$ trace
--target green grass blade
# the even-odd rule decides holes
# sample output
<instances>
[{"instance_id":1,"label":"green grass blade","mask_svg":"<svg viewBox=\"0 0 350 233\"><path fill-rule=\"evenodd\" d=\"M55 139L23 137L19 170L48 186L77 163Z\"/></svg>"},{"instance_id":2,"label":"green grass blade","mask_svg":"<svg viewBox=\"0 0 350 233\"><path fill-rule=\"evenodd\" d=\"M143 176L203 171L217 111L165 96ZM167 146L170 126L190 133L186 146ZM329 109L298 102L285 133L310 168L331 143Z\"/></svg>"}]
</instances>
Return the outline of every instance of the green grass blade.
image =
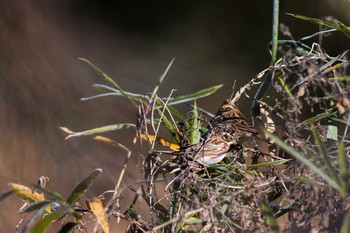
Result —
<instances>
[{"instance_id":1,"label":"green grass blade","mask_svg":"<svg viewBox=\"0 0 350 233\"><path fill-rule=\"evenodd\" d=\"M330 177L321 169L312 163L301 154L296 151L283 141L276 136L268 132L266 132L269 138L273 140L280 148L298 160L316 174L324 180L331 186L338 191L341 191L341 188L337 182L335 181Z\"/></svg>"},{"instance_id":2,"label":"green grass blade","mask_svg":"<svg viewBox=\"0 0 350 233\"><path fill-rule=\"evenodd\" d=\"M299 124L299 126L303 125L307 125L311 123L320 121L321 120L329 117L336 114L336 112L335 111L331 111L329 110L325 112L312 117L305 120Z\"/></svg>"},{"instance_id":3,"label":"green grass blade","mask_svg":"<svg viewBox=\"0 0 350 233\"><path fill-rule=\"evenodd\" d=\"M280 81L280 82L282 86L285 90L287 94L295 105L299 107L297 108L301 108L301 102L297 99L296 99L292 93L292 92L289 87L285 82L283 78L281 77L277 79Z\"/></svg>"},{"instance_id":4,"label":"green grass blade","mask_svg":"<svg viewBox=\"0 0 350 233\"><path fill-rule=\"evenodd\" d=\"M177 143L180 143L181 141L177 133L176 132L174 127L171 121L163 114L162 113L160 109L158 109L158 113L159 113L161 117L162 115L162 120L164 123L166 127L170 132L171 134L175 136L175 139Z\"/></svg>"},{"instance_id":5,"label":"green grass blade","mask_svg":"<svg viewBox=\"0 0 350 233\"><path fill-rule=\"evenodd\" d=\"M92 96L86 97L84 97L79 100L84 101L85 101L102 97L113 96L122 96L127 95L129 98L135 100L133 101L138 101L145 96L140 94L124 91L124 95L117 89L111 87L103 84L93 84L92 86L99 91L103 93Z\"/></svg>"},{"instance_id":6,"label":"green grass blade","mask_svg":"<svg viewBox=\"0 0 350 233\"><path fill-rule=\"evenodd\" d=\"M274 0L273 3L273 13L272 38L272 56L270 65L272 66L275 63L277 55L278 36L279 20L279 0Z\"/></svg>"},{"instance_id":7,"label":"green grass blade","mask_svg":"<svg viewBox=\"0 0 350 233\"><path fill-rule=\"evenodd\" d=\"M255 168L259 167L274 166L278 166L283 164L286 163L292 159L278 159L280 160L269 161L271 162L266 162L255 164L247 165L247 168Z\"/></svg>"},{"instance_id":8,"label":"green grass blade","mask_svg":"<svg viewBox=\"0 0 350 233\"><path fill-rule=\"evenodd\" d=\"M78 183L75 188L74 188L70 194L67 199L67 203L69 204L73 204L77 202L83 194L84 194L95 179L102 171L103 170L99 168L97 169L96 169L87 177Z\"/></svg>"},{"instance_id":9,"label":"green grass blade","mask_svg":"<svg viewBox=\"0 0 350 233\"><path fill-rule=\"evenodd\" d=\"M323 158L324 164L331 178L340 186L340 182L335 170L332 165L328 155L324 144L321 140L321 138L320 138L316 128L314 126L310 126L312 127L310 128L316 144L320 154L321 154L322 158Z\"/></svg>"},{"instance_id":10,"label":"green grass blade","mask_svg":"<svg viewBox=\"0 0 350 233\"><path fill-rule=\"evenodd\" d=\"M151 101L149 102L153 102L153 101L158 91L159 87L163 81L168 72L172 65L175 59L174 57L170 62L163 74L161 75L158 81L158 82L154 88L151 96Z\"/></svg>"},{"instance_id":11,"label":"green grass blade","mask_svg":"<svg viewBox=\"0 0 350 233\"><path fill-rule=\"evenodd\" d=\"M176 116L182 121L186 121L187 119L184 115L179 112L174 108L170 106L169 105L165 106L164 102L158 99L156 101L158 105L159 106L163 108L166 107L169 111L169 112L175 116ZM158 108L159 107L155 108L158 109Z\"/></svg>"},{"instance_id":12,"label":"green grass blade","mask_svg":"<svg viewBox=\"0 0 350 233\"><path fill-rule=\"evenodd\" d=\"M347 212L343 218L342 227L341 225L340 233L349 233L350 225L350 214L348 213Z\"/></svg>"},{"instance_id":13,"label":"green grass blade","mask_svg":"<svg viewBox=\"0 0 350 233\"><path fill-rule=\"evenodd\" d=\"M350 29L344 25L344 24L339 21L336 21L336 23L334 23L322 20L315 18L313 18L296 14L287 13L287 15L293 16L293 17L307 21L321 26L326 26L326 27L334 29L341 32L347 36L350 40Z\"/></svg>"},{"instance_id":14,"label":"green grass blade","mask_svg":"<svg viewBox=\"0 0 350 233\"><path fill-rule=\"evenodd\" d=\"M137 105L132 98L130 98L120 86L111 78L106 74L90 61L84 58L79 58L79 60L81 60L85 62L92 67L94 71L108 82L118 90L119 90L121 94L127 98L137 107Z\"/></svg>"},{"instance_id":15,"label":"green grass blade","mask_svg":"<svg viewBox=\"0 0 350 233\"><path fill-rule=\"evenodd\" d=\"M189 102L205 97L210 95L214 93L224 85L221 84L219 85L218 85L203 89L194 93L186 95L184 95L170 99L168 103L170 104L168 105L173 105L182 103Z\"/></svg>"},{"instance_id":16,"label":"green grass blade","mask_svg":"<svg viewBox=\"0 0 350 233\"><path fill-rule=\"evenodd\" d=\"M334 117L332 117L331 120L334 121L342 123L346 125L349 125L350 127L350 122L346 121L346 120Z\"/></svg>"},{"instance_id":17,"label":"green grass blade","mask_svg":"<svg viewBox=\"0 0 350 233\"><path fill-rule=\"evenodd\" d=\"M337 56L333 58L325 64L320 67L313 72L311 73L309 77L312 78L316 76L318 74L322 72L331 66L340 59L344 57L349 51L350 50L347 50Z\"/></svg>"},{"instance_id":18,"label":"green grass blade","mask_svg":"<svg viewBox=\"0 0 350 233\"><path fill-rule=\"evenodd\" d=\"M348 159L346 155L345 147L344 143L340 143L342 144L339 144L339 161L340 179L340 185L342 188L342 194L344 197L348 195L349 193L349 181L350 173L348 167L349 163Z\"/></svg>"},{"instance_id":19,"label":"green grass blade","mask_svg":"<svg viewBox=\"0 0 350 233\"><path fill-rule=\"evenodd\" d=\"M123 123L125 124L116 124L104 126L88 130L80 132L74 132L64 127L60 127L60 129L70 134L65 138L66 140L73 137L85 136L88 136L96 134L100 134L106 132L107 132L124 129L134 128L137 127L133 124L127 123Z\"/></svg>"}]
</instances>

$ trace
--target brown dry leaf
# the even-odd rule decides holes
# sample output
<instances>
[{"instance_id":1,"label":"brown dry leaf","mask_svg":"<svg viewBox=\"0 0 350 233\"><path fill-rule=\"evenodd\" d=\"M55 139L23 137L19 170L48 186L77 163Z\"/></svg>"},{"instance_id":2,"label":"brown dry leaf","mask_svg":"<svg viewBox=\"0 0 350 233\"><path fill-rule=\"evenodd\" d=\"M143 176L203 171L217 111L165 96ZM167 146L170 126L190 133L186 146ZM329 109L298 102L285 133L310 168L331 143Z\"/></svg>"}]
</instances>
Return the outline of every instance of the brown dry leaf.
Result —
<instances>
[{"instance_id":1,"label":"brown dry leaf","mask_svg":"<svg viewBox=\"0 0 350 233\"><path fill-rule=\"evenodd\" d=\"M297 98L304 96L306 87L307 86L303 85L299 87L297 94Z\"/></svg>"},{"instance_id":2,"label":"brown dry leaf","mask_svg":"<svg viewBox=\"0 0 350 233\"><path fill-rule=\"evenodd\" d=\"M96 217L104 233L109 233L109 224L107 219L107 215L103 205L103 199L102 197L98 197L93 199L87 200L89 208L90 208L92 212Z\"/></svg>"}]
</instances>

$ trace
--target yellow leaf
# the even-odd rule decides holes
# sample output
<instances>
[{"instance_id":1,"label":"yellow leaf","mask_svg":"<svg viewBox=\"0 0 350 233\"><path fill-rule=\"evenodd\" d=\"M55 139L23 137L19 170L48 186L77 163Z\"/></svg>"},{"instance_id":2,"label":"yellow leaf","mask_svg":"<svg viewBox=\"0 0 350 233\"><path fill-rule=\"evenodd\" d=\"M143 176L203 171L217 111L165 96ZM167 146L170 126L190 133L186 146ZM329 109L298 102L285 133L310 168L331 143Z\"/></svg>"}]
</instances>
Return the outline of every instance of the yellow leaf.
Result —
<instances>
[{"instance_id":1,"label":"yellow leaf","mask_svg":"<svg viewBox=\"0 0 350 233\"><path fill-rule=\"evenodd\" d=\"M157 143L162 145L163 146L167 147L174 151L178 151L180 150L180 146L176 144L170 142L163 138L155 138L155 136L153 135L148 135L148 136L144 134L141 134L141 138L145 140L150 140L150 142L153 142L155 139Z\"/></svg>"},{"instance_id":2,"label":"yellow leaf","mask_svg":"<svg viewBox=\"0 0 350 233\"><path fill-rule=\"evenodd\" d=\"M45 199L42 195L34 191L26 186L20 184L14 183L9 183L10 188L15 191L15 194L24 201L28 203L38 202L40 201L44 201Z\"/></svg>"},{"instance_id":3,"label":"yellow leaf","mask_svg":"<svg viewBox=\"0 0 350 233\"><path fill-rule=\"evenodd\" d=\"M95 198L87 201L88 203L88 205L92 212L96 217L104 233L109 233L109 224L107 219L107 215L105 210L103 206L103 198Z\"/></svg>"}]
</instances>

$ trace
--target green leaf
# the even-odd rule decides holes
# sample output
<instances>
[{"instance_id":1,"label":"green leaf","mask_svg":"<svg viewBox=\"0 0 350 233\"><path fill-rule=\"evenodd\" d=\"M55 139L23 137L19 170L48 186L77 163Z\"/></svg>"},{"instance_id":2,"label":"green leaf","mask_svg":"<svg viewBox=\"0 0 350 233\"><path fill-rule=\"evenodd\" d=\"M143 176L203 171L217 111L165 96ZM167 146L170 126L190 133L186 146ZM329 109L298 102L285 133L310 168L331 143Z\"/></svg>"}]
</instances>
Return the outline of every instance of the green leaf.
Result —
<instances>
[{"instance_id":1,"label":"green leaf","mask_svg":"<svg viewBox=\"0 0 350 233\"><path fill-rule=\"evenodd\" d=\"M44 216L44 218L34 225L30 231L30 233L41 233L45 231L50 225L52 222L58 219L59 219L68 213L68 211L66 210L60 210L56 211Z\"/></svg>"},{"instance_id":2,"label":"green leaf","mask_svg":"<svg viewBox=\"0 0 350 233\"><path fill-rule=\"evenodd\" d=\"M341 191L341 186L340 188L339 184L326 174L323 170L312 163L306 158L301 154L296 151L283 141L276 136L268 132L266 132L269 138L273 140L279 147L299 161L320 177L324 180L331 186L338 191Z\"/></svg>"},{"instance_id":3,"label":"green leaf","mask_svg":"<svg viewBox=\"0 0 350 233\"><path fill-rule=\"evenodd\" d=\"M67 199L67 203L69 204L73 204L77 202L80 198L87 190L94 180L102 171L102 170L103 169L99 168L97 169L96 169L87 177L78 183L71 193L70 194Z\"/></svg>"},{"instance_id":4,"label":"green leaf","mask_svg":"<svg viewBox=\"0 0 350 233\"><path fill-rule=\"evenodd\" d=\"M177 116L180 120L184 121L188 120L187 119L184 115L179 112L174 108L168 105L166 106L164 102L158 99L156 101L158 105L159 106L164 108L164 107L168 108L166 109L169 110L172 115ZM156 109L158 109L157 107Z\"/></svg>"},{"instance_id":5,"label":"green leaf","mask_svg":"<svg viewBox=\"0 0 350 233\"><path fill-rule=\"evenodd\" d=\"M332 77L328 79L331 81L345 81L349 82L350 80L350 76L344 76L340 77Z\"/></svg>"},{"instance_id":6,"label":"green leaf","mask_svg":"<svg viewBox=\"0 0 350 233\"><path fill-rule=\"evenodd\" d=\"M132 98L130 98L120 86L111 78L101 70L98 67L88 60L84 58L79 58L79 60L81 60L85 62L92 67L94 71L108 82L113 85L116 89L120 91L120 93L128 99L137 107L137 105Z\"/></svg>"},{"instance_id":7,"label":"green leaf","mask_svg":"<svg viewBox=\"0 0 350 233\"><path fill-rule=\"evenodd\" d=\"M318 25L323 26L334 29L341 32L347 36L350 40L350 29L344 25L344 24L339 21L336 21L336 23L334 23L322 20L315 18L313 18L296 14L287 13L287 15L293 16L293 17L307 21Z\"/></svg>"},{"instance_id":8,"label":"green leaf","mask_svg":"<svg viewBox=\"0 0 350 233\"><path fill-rule=\"evenodd\" d=\"M171 121L169 121L169 120L165 115L164 113L163 115L159 108L158 111L159 115L160 113L161 119L164 123L165 125L172 135L176 136L175 137L176 142L179 144L181 141L178 134L177 134L173 125Z\"/></svg>"},{"instance_id":9,"label":"green leaf","mask_svg":"<svg viewBox=\"0 0 350 233\"><path fill-rule=\"evenodd\" d=\"M158 82L154 88L151 96L151 102L153 102L156 95L158 91L160 85L163 81L168 72L172 65L175 59L174 57L170 62L163 74L161 75Z\"/></svg>"},{"instance_id":10,"label":"green leaf","mask_svg":"<svg viewBox=\"0 0 350 233\"><path fill-rule=\"evenodd\" d=\"M96 134L101 134L101 133L113 131L118 130L131 128L135 128L136 126L133 124L128 123L125 123L121 124L116 124L104 126L88 130L80 132L74 132L65 127L60 127L60 129L70 134L65 138L66 140L73 137L85 136L88 136Z\"/></svg>"},{"instance_id":11,"label":"green leaf","mask_svg":"<svg viewBox=\"0 0 350 233\"><path fill-rule=\"evenodd\" d=\"M22 230L22 232L27 232L27 228L28 230L32 224L39 219L43 217L41 216L46 212L47 208L48 206L49 208L50 203L46 203L48 204L41 206L41 208L37 211L36 212L32 217L31 215L31 218L27 221Z\"/></svg>"},{"instance_id":12,"label":"green leaf","mask_svg":"<svg viewBox=\"0 0 350 233\"><path fill-rule=\"evenodd\" d=\"M192 101L208 96L213 94L214 93L224 85L221 84L219 85L218 85L203 89L194 93L186 95L184 95L170 99L168 102L169 105L173 105L183 103Z\"/></svg>"}]
</instances>

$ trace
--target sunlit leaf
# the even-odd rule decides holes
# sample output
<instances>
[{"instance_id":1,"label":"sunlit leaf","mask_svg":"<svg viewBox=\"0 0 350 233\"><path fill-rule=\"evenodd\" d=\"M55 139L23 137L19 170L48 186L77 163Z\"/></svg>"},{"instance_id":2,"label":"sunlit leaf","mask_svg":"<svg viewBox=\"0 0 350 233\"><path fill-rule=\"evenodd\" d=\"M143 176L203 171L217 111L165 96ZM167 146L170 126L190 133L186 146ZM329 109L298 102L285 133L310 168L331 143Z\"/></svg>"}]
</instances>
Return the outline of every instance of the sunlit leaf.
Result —
<instances>
[{"instance_id":1,"label":"sunlit leaf","mask_svg":"<svg viewBox=\"0 0 350 233\"><path fill-rule=\"evenodd\" d=\"M96 169L87 177L78 183L71 193L70 194L67 199L67 203L69 204L73 204L77 202L80 198L87 190L94 180L102 171L102 170L103 169L99 168L97 169Z\"/></svg>"},{"instance_id":2,"label":"sunlit leaf","mask_svg":"<svg viewBox=\"0 0 350 233\"><path fill-rule=\"evenodd\" d=\"M88 200L87 201L89 207L92 212L96 217L104 233L109 233L109 225L106 212L104 207L103 204L103 198L99 197L100 198L96 198Z\"/></svg>"}]
</instances>

